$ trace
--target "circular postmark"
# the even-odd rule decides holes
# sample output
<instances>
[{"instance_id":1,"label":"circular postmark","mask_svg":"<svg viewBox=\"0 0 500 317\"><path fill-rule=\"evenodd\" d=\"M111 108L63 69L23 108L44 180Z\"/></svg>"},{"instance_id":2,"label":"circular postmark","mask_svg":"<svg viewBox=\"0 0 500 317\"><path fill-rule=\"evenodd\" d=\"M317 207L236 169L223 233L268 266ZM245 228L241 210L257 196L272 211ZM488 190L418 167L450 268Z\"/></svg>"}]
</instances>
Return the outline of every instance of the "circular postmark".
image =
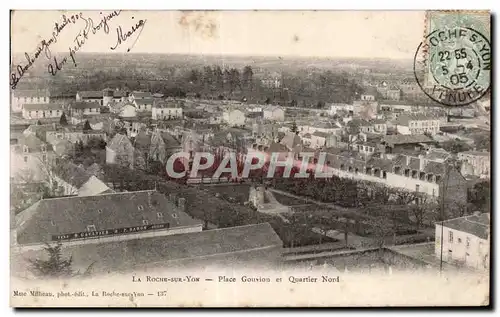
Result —
<instances>
[{"instance_id":1,"label":"circular postmark","mask_svg":"<svg viewBox=\"0 0 500 317\"><path fill-rule=\"evenodd\" d=\"M414 75L419 86L428 97L441 104L449 106L464 106L472 103L481 98L490 89L491 73L491 46L489 40L481 33L471 28L465 27L454 27L452 28L435 30L425 37L424 41L419 45L414 59Z\"/></svg>"}]
</instances>

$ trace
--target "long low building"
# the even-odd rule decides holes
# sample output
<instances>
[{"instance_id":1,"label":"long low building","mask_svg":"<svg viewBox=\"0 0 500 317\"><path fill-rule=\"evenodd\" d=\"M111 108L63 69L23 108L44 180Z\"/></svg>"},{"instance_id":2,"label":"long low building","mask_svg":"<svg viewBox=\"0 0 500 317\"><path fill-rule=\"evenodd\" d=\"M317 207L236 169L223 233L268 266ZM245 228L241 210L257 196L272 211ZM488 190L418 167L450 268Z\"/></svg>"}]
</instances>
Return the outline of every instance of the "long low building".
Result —
<instances>
[{"instance_id":1,"label":"long low building","mask_svg":"<svg viewBox=\"0 0 500 317\"><path fill-rule=\"evenodd\" d=\"M242 267L262 267L271 268L281 264L282 242L270 225L266 222L261 224L249 225L181 234L120 241L114 241L98 244L90 244L62 247L62 257L72 257L72 269L84 272L91 264L92 274L100 274L134 272L141 271L146 272L158 269L169 269L212 266L226 269ZM27 269L28 259L43 259L48 256L44 250L31 250L13 256L13 263L17 263L12 274L18 276L26 276L30 273Z\"/></svg>"},{"instance_id":2,"label":"long low building","mask_svg":"<svg viewBox=\"0 0 500 317\"><path fill-rule=\"evenodd\" d=\"M169 200L166 196L153 190L105 194L93 196L77 196L47 199L40 200L16 216L16 225L12 239L16 250L35 249L43 249L45 243L61 242L66 245L73 245L96 244L107 242L177 234L191 232L198 232L202 230L202 221L191 217L185 211L185 200L181 198L177 202Z\"/></svg>"}]
</instances>

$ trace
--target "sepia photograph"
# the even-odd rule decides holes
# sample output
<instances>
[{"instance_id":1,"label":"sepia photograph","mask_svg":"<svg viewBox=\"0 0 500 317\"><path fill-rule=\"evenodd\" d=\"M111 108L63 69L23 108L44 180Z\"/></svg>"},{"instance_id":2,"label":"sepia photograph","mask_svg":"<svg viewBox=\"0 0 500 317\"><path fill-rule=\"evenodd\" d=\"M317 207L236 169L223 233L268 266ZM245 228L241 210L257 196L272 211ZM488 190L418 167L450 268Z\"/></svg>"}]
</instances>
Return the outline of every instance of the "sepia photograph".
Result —
<instances>
[{"instance_id":1,"label":"sepia photograph","mask_svg":"<svg viewBox=\"0 0 500 317\"><path fill-rule=\"evenodd\" d=\"M15 307L380 307L490 306L491 230L491 96L492 59L491 12L478 10L380 11L136 11L118 10L10 10L10 230L10 306Z\"/></svg>"}]
</instances>

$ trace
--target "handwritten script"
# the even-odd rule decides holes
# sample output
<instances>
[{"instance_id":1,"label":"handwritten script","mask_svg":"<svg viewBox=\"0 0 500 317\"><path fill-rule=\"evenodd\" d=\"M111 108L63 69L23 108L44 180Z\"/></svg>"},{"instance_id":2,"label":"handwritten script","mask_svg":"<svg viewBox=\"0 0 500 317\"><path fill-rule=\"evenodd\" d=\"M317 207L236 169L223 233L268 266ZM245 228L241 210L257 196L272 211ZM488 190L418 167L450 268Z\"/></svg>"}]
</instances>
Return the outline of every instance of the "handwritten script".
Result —
<instances>
[{"instance_id":1,"label":"handwritten script","mask_svg":"<svg viewBox=\"0 0 500 317\"><path fill-rule=\"evenodd\" d=\"M121 14L121 9L104 14L101 11L99 21L86 16L83 12L71 16L62 15L61 20L54 23L51 37L47 39L43 39L36 48L34 54L24 53L26 62L18 64L15 68L10 77L10 87L15 90L19 82L43 54L48 61L47 68L48 73L54 76L70 61L76 68L78 65L76 55L88 42L94 35L100 33L109 34L111 30L110 23ZM134 41L127 50L128 53L133 48L144 28L146 21L141 19L136 22L131 28L127 30L120 25L116 29L116 44L109 49L115 50L123 43L128 41L134 34L137 34ZM71 44L69 45L67 53L59 54L56 56L50 51L50 46L58 41L60 34L72 24L75 25L85 23L83 28L79 29Z\"/></svg>"}]
</instances>

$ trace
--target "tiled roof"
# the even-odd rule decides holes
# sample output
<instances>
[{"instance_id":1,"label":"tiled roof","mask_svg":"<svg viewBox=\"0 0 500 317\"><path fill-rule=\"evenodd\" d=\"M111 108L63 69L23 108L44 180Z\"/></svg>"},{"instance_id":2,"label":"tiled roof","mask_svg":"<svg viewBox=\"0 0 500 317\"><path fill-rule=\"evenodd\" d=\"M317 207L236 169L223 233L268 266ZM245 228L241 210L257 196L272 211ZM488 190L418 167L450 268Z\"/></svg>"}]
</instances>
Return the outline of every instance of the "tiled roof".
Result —
<instances>
[{"instance_id":1,"label":"tiled roof","mask_svg":"<svg viewBox=\"0 0 500 317\"><path fill-rule=\"evenodd\" d=\"M477 216L469 216L448 220L444 222L444 227L453 229L471 234L485 240L487 240L489 236L489 231L490 223L489 214L485 213ZM441 224L440 222L435 224Z\"/></svg>"},{"instance_id":2,"label":"tiled roof","mask_svg":"<svg viewBox=\"0 0 500 317\"><path fill-rule=\"evenodd\" d=\"M44 104L24 104L23 107L24 110L30 111L43 110L41 111L50 110L63 110L63 106L62 104L52 103L48 103Z\"/></svg>"},{"instance_id":3,"label":"tiled roof","mask_svg":"<svg viewBox=\"0 0 500 317\"><path fill-rule=\"evenodd\" d=\"M153 107L156 108L181 108L181 107L178 103L173 101L159 100L154 100L153 103ZM151 99L147 99L145 100L149 100ZM146 104L150 104L149 102ZM138 100L137 100L135 101L140 101Z\"/></svg>"},{"instance_id":4,"label":"tiled roof","mask_svg":"<svg viewBox=\"0 0 500 317\"><path fill-rule=\"evenodd\" d=\"M140 131L135 137L133 146L138 149L149 149L151 144L151 135L147 133L144 131Z\"/></svg>"},{"instance_id":5,"label":"tiled roof","mask_svg":"<svg viewBox=\"0 0 500 317\"><path fill-rule=\"evenodd\" d=\"M97 108L101 108L100 104L96 102L74 102L70 104L70 108L73 109L82 109L93 108L91 109Z\"/></svg>"},{"instance_id":6,"label":"tiled roof","mask_svg":"<svg viewBox=\"0 0 500 317\"><path fill-rule=\"evenodd\" d=\"M60 178L69 184L73 185L77 188L79 188L89 180L92 175L89 175L84 168L80 167L75 164L71 162L62 162L64 163L57 164L53 172Z\"/></svg>"},{"instance_id":7,"label":"tiled roof","mask_svg":"<svg viewBox=\"0 0 500 317\"><path fill-rule=\"evenodd\" d=\"M400 144L408 144L419 143L432 142L433 140L429 137L425 135L385 135L382 141L386 142L388 144L393 144L391 145Z\"/></svg>"},{"instance_id":8,"label":"tiled roof","mask_svg":"<svg viewBox=\"0 0 500 317\"><path fill-rule=\"evenodd\" d=\"M329 133L319 131L315 131L312 135L319 137L326 138L330 137L332 135Z\"/></svg>"},{"instance_id":9,"label":"tiled roof","mask_svg":"<svg viewBox=\"0 0 500 317\"><path fill-rule=\"evenodd\" d=\"M103 91L80 91L76 93L82 98L85 99L96 99L103 98Z\"/></svg>"},{"instance_id":10,"label":"tiled roof","mask_svg":"<svg viewBox=\"0 0 500 317\"><path fill-rule=\"evenodd\" d=\"M45 145L46 149L46 151L51 151L52 149L52 145L44 142L35 136L35 135L30 134L28 135L24 135L20 137L19 137L17 145L22 146L27 146L30 152L39 152L42 150L42 146Z\"/></svg>"},{"instance_id":11,"label":"tiled roof","mask_svg":"<svg viewBox=\"0 0 500 317\"><path fill-rule=\"evenodd\" d=\"M134 270L146 265L150 267L159 266L169 266L168 261L193 260L220 255L226 257L230 254L275 247L282 248L282 242L268 223L249 225L209 230L197 232L156 237L101 243L97 244L73 246L63 249L64 253L71 254L75 266L84 268L92 264L93 270L100 272L126 272ZM32 251L23 255L24 258L39 258L38 254Z\"/></svg>"},{"instance_id":12,"label":"tiled roof","mask_svg":"<svg viewBox=\"0 0 500 317\"><path fill-rule=\"evenodd\" d=\"M87 231L87 225L95 225L97 231L138 226L144 225L143 220L147 220L150 225L166 223L170 223L170 228L175 227L196 226L202 222L194 219L179 209L161 193L152 190L145 191L118 193L80 197L69 197L41 200L28 214L24 215L25 210L15 217L19 227L18 232L18 242L22 244L50 242L52 235L67 234ZM162 217L158 217L158 212L162 212ZM21 225L24 220L25 224Z\"/></svg>"},{"instance_id":13,"label":"tiled roof","mask_svg":"<svg viewBox=\"0 0 500 317\"><path fill-rule=\"evenodd\" d=\"M50 92L47 90L19 90L15 89L13 93L15 97L50 97Z\"/></svg>"},{"instance_id":14,"label":"tiled roof","mask_svg":"<svg viewBox=\"0 0 500 317\"><path fill-rule=\"evenodd\" d=\"M427 159L432 160L446 160L449 156L450 158L451 154L445 150L443 149L434 148L430 150L426 156Z\"/></svg>"},{"instance_id":15,"label":"tiled roof","mask_svg":"<svg viewBox=\"0 0 500 317\"><path fill-rule=\"evenodd\" d=\"M135 91L130 94L131 95L135 98L151 98L152 96L153 95L149 92L148 92Z\"/></svg>"},{"instance_id":16,"label":"tiled roof","mask_svg":"<svg viewBox=\"0 0 500 317\"><path fill-rule=\"evenodd\" d=\"M137 105L153 105L154 101L156 101L152 98L146 98L142 99L134 99L134 103Z\"/></svg>"},{"instance_id":17,"label":"tiled roof","mask_svg":"<svg viewBox=\"0 0 500 317\"><path fill-rule=\"evenodd\" d=\"M170 148L179 147L181 144L179 140L178 140L169 133L167 132L162 132L161 135L162 138L165 143L166 148Z\"/></svg>"},{"instance_id":18,"label":"tiled roof","mask_svg":"<svg viewBox=\"0 0 500 317\"><path fill-rule=\"evenodd\" d=\"M462 154L475 156L479 156L490 157L490 153L489 152L473 151L468 151L464 152L460 152L459 155Z\"/></svg>"},{"instance_id":19,"label":"tiled roof","mask_svg":"<svg viewBox=\"0 0 500 317\"><path fill-rule=\"evenodd\" d=\"M401 125L408 126L410 121L420 121L435 120L439 120L434 116L421 113L403 113L393 122L396 124Z\"/></svg>"},{"instance_id":20,"label":"tiled roof","mask_svg":"<svg viewBox=\"0 0 500 317\"><path fill-rule=\"evenodd\" d=\"M290 149L294 149L296 146L301 144L301 140L300 136L299 136L294 133L288 133L281 139L280 143L283 145L284 145Z\"/></svg>"},{"instance_id":21,"label":"tiled roof","mask_svg":"<svg viewBox=\"0 0 500 317\"><path fill-rule=\"evenodd\" d=\"M116 134L110 142L109 141L108 147L113 150L116 151L120 149L122 144L124 143L128 143L131 147L132 146L130 141L128 137L122 134L118 134L120 133Z\"/></svg>"}]
</instances>

